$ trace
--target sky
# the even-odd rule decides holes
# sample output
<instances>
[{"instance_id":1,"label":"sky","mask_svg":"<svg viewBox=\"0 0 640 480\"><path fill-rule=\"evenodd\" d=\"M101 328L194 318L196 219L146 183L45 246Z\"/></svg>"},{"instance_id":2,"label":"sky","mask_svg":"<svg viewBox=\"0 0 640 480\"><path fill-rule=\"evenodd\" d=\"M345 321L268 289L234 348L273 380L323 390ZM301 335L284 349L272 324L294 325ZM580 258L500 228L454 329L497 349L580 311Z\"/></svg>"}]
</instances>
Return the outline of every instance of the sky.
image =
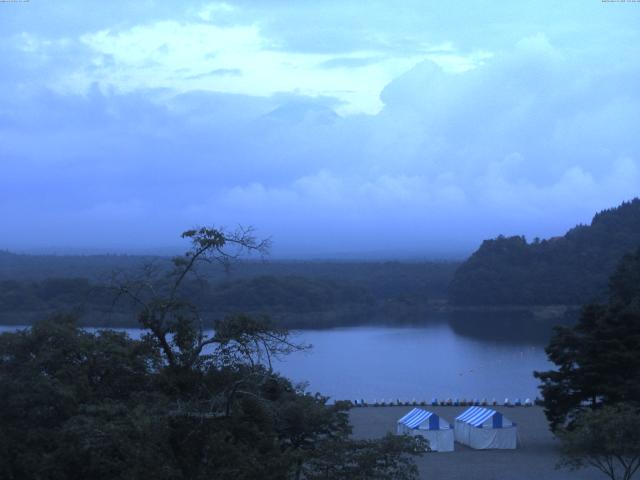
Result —
<instances>
[{"instance_id":1,"label":"sky","mask_svg":"<svg viewBox=\"0 0 640 480\"><path fill-rule=\"evenodd\" d=\"M511 0L463 1L246 0L223 2L191 1L32 1L0 4L0 248L16 251L150 252L181 247L179 233L198 224L220 227L253 226L260 237L271 237L273 257L304 258L460 258L472 252L483 240L502 234L544 238L559 235L578 223L589 223L594 213L640 195L640 3L585 0L515 2Z\"/></svg>"}]
</instances>

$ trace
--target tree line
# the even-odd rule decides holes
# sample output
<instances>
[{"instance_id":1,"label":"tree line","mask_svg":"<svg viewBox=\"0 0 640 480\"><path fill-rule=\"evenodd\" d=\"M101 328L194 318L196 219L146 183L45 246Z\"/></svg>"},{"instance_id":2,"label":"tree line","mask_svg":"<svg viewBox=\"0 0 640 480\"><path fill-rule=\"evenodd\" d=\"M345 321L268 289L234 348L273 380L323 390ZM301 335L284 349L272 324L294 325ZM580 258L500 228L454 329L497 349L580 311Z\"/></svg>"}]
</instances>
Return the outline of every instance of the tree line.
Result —
<instances>
[{"instance_id":1,"label":"tree line","mask_svg":"<svg viewBox=\"0 0 640 480\"><path fill-rule=\"evenodd\" d=\"M640 199L636 198L617 207L596 214L590 225L580 225L567 232L564 236L544 240L536 239L529 243L523 236L500 237L484 241L480 247L456 272L449 289L450 303L457 305L580 305L590 302L604 300L608 280L620 259L640 246Z\"/></svg>"},{"instance_id":2,"label":"tree line","mask_svg":"<svg viewBox=\"0 0 640 480\"><path fill-rule=\"evenodd\" d=\"M206 315L209 329L213 326L212 319L239 312L270 315L277 324L289 328L318 328L381 322L398 322L414 319L433 302L441 302L446 295L446 288L455 268L455 264L443 263L415 263L330 264L324 263L312 264L306 274L297 263L290 265L276 262L272 265L238 264L227 274L214 273L212 266L205 265L199 277L186 279L182 286L183 295ZM15 324L29 316L36 317L59 311L75 311L81 314L80 325L123 327L137 327L129 304L114 302L114 278L149 269L166 274L170 269L170 259L156 258L120 270L91 277L31 277L0 280L0 323Z\"/></svg>"}]
</instances>

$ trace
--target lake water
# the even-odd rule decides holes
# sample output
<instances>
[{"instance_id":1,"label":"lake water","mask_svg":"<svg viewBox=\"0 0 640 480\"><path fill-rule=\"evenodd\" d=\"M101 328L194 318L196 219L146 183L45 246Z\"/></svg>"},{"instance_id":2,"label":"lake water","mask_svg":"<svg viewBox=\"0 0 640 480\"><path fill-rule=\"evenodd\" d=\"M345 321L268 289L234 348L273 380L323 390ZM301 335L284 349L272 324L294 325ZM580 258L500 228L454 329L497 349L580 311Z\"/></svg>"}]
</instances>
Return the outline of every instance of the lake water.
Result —
<instances>
[{"instance_id":1,"label":"lake water","mask_svg":"<svg viewBox=\"0 0 640 480\"><path fill-rule=\"evenodd\" d=\"M369 402L384 400L429 400L433 398L487 398L502 401L506 398L534 398L537 394L537 381L532 375L533 370L546 370L552 366L546 359L543 344L511 343L476 339L458 334L445 322L433 325L411 328L367 327L298 331L295 340L313 345L312 351L293 354L276 363L276 369L296 382L307 381L312 392L318 391L335 399L365 400ZM139 337L140 329L125 329L133 337ZM19 327L0 326L0 332L14 330Z\"/></svg>"}]
</instances>

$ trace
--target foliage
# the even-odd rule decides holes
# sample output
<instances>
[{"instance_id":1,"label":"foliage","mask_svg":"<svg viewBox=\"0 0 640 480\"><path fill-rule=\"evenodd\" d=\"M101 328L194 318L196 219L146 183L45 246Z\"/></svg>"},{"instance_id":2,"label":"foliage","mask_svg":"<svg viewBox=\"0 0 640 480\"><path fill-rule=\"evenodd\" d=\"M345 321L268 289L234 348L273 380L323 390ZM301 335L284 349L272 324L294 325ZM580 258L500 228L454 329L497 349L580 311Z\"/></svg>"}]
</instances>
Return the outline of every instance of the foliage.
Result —
<instances>
[{"instance_id":1,"label":"foliage","mask_svg":"<svg viewBox=\"0 0 640 480\"><path fill-rule=\"evenodd\" d=\"M601 292L606 291L607 280L624 254L632 251L640 246L640 199L637 198L618 207L595 214L590 226L578 225L563 236L541 241L537 239L528 244L523 236L503 237L484 241L478 250L457 270L450 287L449 297L451 302L458 305L580 305L600 298Z\"/></svg>"},{"instance_id":2,"label":"foliage","mask_svg":"<svg viewBox=\"0 0 640 480\"><path fill-rule=\"evenodd\" d=\"M425 441L421 437L399 436L388 434L380 440L351 440L340 445L335 443L326 443L323 447L306 467L305 478L309 480L380 480L384 479L407 480L415 478L418 473L416 465L410 458L406 456L406 452L410 452L416 455L425 451Z\"/></svg>"},{"instance_id":3,"label":"foliage","mask_svg":"<svg viewBox=\"0 0 640 480\"><path fill-rule=\"evenodd\" d=\"M213 265L200 264L198 277L188 277L182 284L181 298L198 307L202 315L219 317L240 312L268 314L278 325L290 328L318 328L369 323L397 323L425 317L423 313L434 303L442 302L457 264L420 262L412 263L386 262L251 262L238 263L227 273ZM142 267L160 277L167 274L175 266L166 258L150 258L130 257L127 264L121 257L37 257L7 254L13 261L0 260L0 323L12 323L19 316L27 325L31 318L39 318L48 313L74 310L82 313L81 321L84 325L133 327L138 326L133 305L121 302L114 306L110 270L118 271L118 281L126 277L135 277ZM76 264L82 260L87 265L83 268Z\"/></svg>"},{"instance_id":4,"label":"foliage","mask_svg":"<svg viewBox=\"0 0 640 480\"><path fill-rule=\"evenodd\" d=\"M609 302L605 305L590 305L584 308L578 324L573 327L558 328L546 351L550 359L559 369L545 372L535 372L536 377L542 380L541 390L544 398L545 411L553 430L572 422L581 411L604 404L614 404L620 402L640 402L640 325L640 249L635 254L624 257L611 280Z\"/></svg>"},{"instance_id":5,"label":"foliage","mask_svg":"<svg viewBox=\"0 0 640 480\"><path fill-rule=\"evenodd\" d=\"M562 465L576 469L589 465L598 469L613 480L621 479L629 480L640 466L640 248L635 254L624 256L610 280L610 292L607 304L594 304L584 307L578 324L573 327L559 327L546 350L550 360L558 366L557 370L534 373L543 382L541 388L546 415L552 429L561 439L563 451Z\"/></svg>"},{"instance_id":6,"label":"foliage","mask_svg":"<svg viewBox=\"0 0 640 480\"><path fill-rule=\"evenodd\" d=\"M613 480L630 480L640 467L640 411L636 405L618 404L584 412L577 417L572 428L561 433L560 438L562 442L563 458L561 465L574 469L578 469L588 466L593 466Z\"/></svg>"},{"instance_id":7,"label":"foliage","mask_svg":"<svg viewBox=\"0 0 640 480\"><path fill-rule=\"evenodd\" d=\"M254 239L247 230L228 234L218 229L195 229L184 234L193 244L185 256L175 258L173 270L148 268L139 276L121 278L116 290L137 307L139 323L148 331L139 341L113 331L88 332L79 328L73 316L60 316L35 324L31 329L0 335L0 467L1 479L138 479L277 479L346 478L319 470L331 458L339 457L358 478L415 478L416 468L407 455L416 453L400 440L352 442L345 403L328 404L326 396L312 395L271 370L271 359L307 347L293 342L288 332L246 315L233 315L217 322L214 336L205 336L199 311L184 297L187 278L197 274L197 266L205 261L226 264L242 251L264 251L265 244Z\"/></svg>"},{"instance_id":8,"label":"foliage","mask_svg":"<svg viewBox=\"0 0 640 480\"><path fill-rule=\"evenodd\" d=\"M131 471L141 457L148 456L154 449L155 430L163 430L162 422L149 422L153 409L146 411L145 407L162 405L162 400L153 396L153 378L148 374L161 360L146 342L134 342L122 334L107 331L92 334L76 329L73 318L63 316L34 325L32 329L0 335L0 465L6 466L1 478L109 478L113 472L127 468ZM137 435L137 450L128 448ZM148 436L152 441L147 444L141 440Z\"/></svg>"}]
</instances>

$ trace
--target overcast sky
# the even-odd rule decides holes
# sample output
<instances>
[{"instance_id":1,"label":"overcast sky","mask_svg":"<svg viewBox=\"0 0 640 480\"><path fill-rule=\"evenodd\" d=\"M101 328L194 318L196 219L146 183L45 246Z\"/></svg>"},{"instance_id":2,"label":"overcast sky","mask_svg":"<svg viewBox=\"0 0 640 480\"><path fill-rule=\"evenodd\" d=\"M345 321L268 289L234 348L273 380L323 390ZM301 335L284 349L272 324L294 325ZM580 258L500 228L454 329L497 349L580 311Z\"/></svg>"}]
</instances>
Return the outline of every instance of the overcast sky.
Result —
<instances>
[{"instance_id":1,"label":"overcast sky","mask_svg":"<svg viewBox=\"0 0 640 480\"><path fill-rule=\"evenodd\" d=\"M95 251L150 251L179 245L178 233L194 225L253 225L260 234L273 238L273 256L367 256L431 258L469 254L483 239L499 235L556 236L577 223L589 222L595 212L640 194L640 3L589 1L393 1L251 0L223 3L192 1L32 1L24 3L0 3L0 250L91 249Z\"/></svg>"}]
</instances>

